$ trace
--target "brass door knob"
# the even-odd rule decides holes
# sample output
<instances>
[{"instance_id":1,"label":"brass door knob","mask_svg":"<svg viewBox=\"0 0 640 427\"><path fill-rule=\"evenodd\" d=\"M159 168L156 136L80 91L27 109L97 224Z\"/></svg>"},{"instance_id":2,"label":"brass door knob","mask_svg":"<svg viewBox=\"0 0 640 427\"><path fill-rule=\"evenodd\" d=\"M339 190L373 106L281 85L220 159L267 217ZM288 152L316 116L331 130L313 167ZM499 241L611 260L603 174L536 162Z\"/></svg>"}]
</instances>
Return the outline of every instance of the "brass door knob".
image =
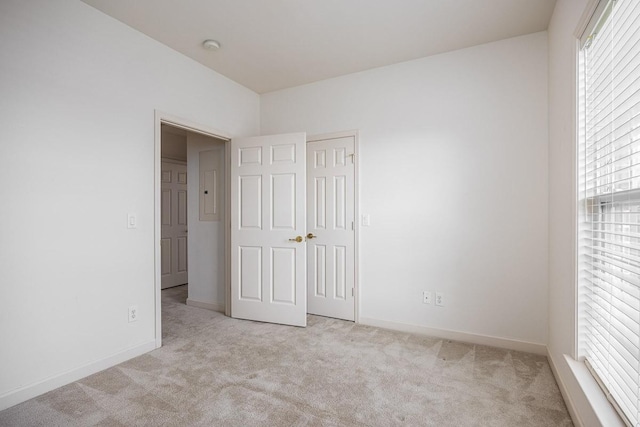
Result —
<instances>
[{"instance_id":1,"label":"brass door knob","mask_svg":"<svg viewBox=\"0 0 640 427\"><path fill-rule=\"evenodd\" d=\"M289 239L289 241L296 242L300 243L301 242L303 241L303 237L302 236L298 236L295 238Z\"/></svg>"},{"instance_id":2,"label":"brass door knob","mask_svg":"<svg viewBox=\"0 0 640 427\"><path fill-rule=\"evenodd\" d=\"M306 237L308 239L312 239L318 237L312 234L314 233L308 233Z\"/></svg>"}]
</instances>

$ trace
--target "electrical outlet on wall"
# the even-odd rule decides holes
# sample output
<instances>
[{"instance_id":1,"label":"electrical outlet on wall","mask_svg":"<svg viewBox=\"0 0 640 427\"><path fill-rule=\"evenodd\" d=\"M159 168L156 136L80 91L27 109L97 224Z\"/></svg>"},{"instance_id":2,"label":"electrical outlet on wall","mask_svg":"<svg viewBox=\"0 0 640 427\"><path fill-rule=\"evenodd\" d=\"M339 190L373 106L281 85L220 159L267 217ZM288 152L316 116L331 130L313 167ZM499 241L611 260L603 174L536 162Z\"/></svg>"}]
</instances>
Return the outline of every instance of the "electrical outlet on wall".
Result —
<instances>
[{"instance_id":1,"label":"electrical outlet on wall","mask_svg":"<svg viewBox=\"0 0 640 427\"><path fill-rule=\"evenodd\" d=\"M428 291L423 291L423 303L426 304L431 304L432 296L432 292Z\"/></svg>"},{"instance_id":2,"label":"electrical outlet on wall","mask_svg":"<svg viewBox=\"0 0 640 427\"><path fill-rule=\"evenodd\" d=\"M442 308L445 304L444 294L441 292L436 292L435 295L435 305L438 306L442 306Z\"/></svg>"},{"instance_id":3,"label":"electrical outlet on wall","mask_svg":"<svg viewBox=\"0 0 640 427\"><path fill-rule=\"evenodd\" d=\"M128 312L128 321L131 322L136 322L138 319L138 307L137 305L133 305L129 307Z\"/></svg>"}]
</instances>

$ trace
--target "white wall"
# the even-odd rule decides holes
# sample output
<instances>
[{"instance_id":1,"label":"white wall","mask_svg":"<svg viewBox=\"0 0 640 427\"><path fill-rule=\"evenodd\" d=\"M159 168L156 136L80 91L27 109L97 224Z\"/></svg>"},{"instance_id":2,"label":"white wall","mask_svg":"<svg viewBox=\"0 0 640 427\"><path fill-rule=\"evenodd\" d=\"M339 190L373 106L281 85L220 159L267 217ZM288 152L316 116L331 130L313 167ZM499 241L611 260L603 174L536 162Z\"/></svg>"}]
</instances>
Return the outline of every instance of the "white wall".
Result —
<instances>
[{"instance_id":1,"label":"white wall","mask_svg":"<svg viewBox=\"0 0 640 427\"><path fill-rule=\"evenodd\" d=\"M0 219L0 409L154 347L154 108L220 130L234 136L256 135L259 130L259 96L76 0L1 0L0 5L0 169ZM134 303L139 306L139 322L127 323L127 308ZM128 230L126 224L128 212L137 213L138 229Z\"/></svg>"},{"instance_id":2,"label":"white wall","mask_svg":"<svg viewBox=\"0 0 640 427\"><path fill-rule=\"evenodd\" d=\"M225 245L224 226L225 222L224 213L221 221L200 221L199 214L199 205L200 201L199 188L200 173L199 168L199 155L200 151L219 150L224 164L224 141L190 132L187 135L188 177L188 221L189 227L188 250L189 271L188 304L224 312L225 304ZM221 199L221 211L225 213L224 194ZM225 176L223 169L218 176L223 180Z\"/></svg>"},{"instance_id":3,"label":"white wall","mask_svg":"<svg viewBox=\"0 0 640 427\"><path fill-rule=\"evenodd\" d=\"M576 33L585 13L594 2L589 0L558 0L549 27L549 270L549 355L567 404L576 422L586 426L622 425L582 363L575 362L576 352L576 329L575 228L575 188L576 139L575 135L576 73Z\"/></svg>"},{"instance_id":4,"label":"white wall","mask_svg":"<svg viewBox=\"0 0 640 427\"><path fill-rule=\"evenodd\" d=\"M360 130L360 212L371 215L371 226L361 228L361 321L401 328L404 324L513 340L498 344L544 351L547 340L547 200L547 35L542 32L262 95L261 100L261 125L263 134L299 131L315 134L353 129ZM444 291L447 307L441 308L422 304L422 290ZM537 345L520 347L517 341Z\"/></svg>"}]
</instances>

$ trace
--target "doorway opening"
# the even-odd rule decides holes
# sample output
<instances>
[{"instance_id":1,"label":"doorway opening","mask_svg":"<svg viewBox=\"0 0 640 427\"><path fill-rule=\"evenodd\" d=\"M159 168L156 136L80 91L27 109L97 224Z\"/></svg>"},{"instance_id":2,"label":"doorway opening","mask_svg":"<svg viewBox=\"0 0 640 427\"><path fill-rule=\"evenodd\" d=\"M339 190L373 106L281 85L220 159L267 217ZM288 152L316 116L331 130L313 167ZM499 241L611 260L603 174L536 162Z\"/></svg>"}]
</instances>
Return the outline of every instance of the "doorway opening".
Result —
<instances>
[{"instance_id":1,"label":"doorway opening","mask_svg":"<svg viewBox=\"0 0 640 427\"><path fill-rule=\"evenodd\" d=\"M228 233L226 208L228 195L225 189L226 173L224 167L226 163L228 137L222 132L163 113L156 111L155 120L154 180L155 208L154 220L155 264L154 292L155 296L155 327L156 347L162 346L162 289L183 298L188 305L219 311L225 311L225 286L228 276L226 256L228 244Z\"/></svg>"},{"instance_id":2,"label":"doorway opening","mask_svg":"<svg viewBox=\"0 0 640 427\"><path fill-rule=\"evenodd\" d=\"M187 198L188 193L187 182L187 131L162 123L161 128L161 237L160 241L161 251L161 290L188 284L188 260L187 256L188 244L188 235Z\"/></svg>"}]
</instances>

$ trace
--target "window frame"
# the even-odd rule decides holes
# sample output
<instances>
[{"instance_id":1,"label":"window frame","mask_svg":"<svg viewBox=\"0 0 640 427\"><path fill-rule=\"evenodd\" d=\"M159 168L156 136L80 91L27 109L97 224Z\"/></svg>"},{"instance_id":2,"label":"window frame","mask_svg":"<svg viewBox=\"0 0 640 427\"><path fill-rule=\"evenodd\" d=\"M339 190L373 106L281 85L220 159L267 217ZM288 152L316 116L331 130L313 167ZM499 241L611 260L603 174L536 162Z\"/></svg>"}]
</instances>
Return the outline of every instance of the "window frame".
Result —
<instances>
[{"instance_id":1,"label":"window frame","mask_svg":"<svg viewBox=\"0 0 640 427\"><path fill-rule=\"evenodd\" d=\"M606 20L614 6L615 1L600 0L594 1L583 17L583 31L577 33L575 72L576 80L575 91L575 136L576 146L574 170L575 188L574 206L575 232L575 256L576 310L575 359L585 363L587 367L602 389L609 401L614 407L624 422L629 426L634 425L627 417L609 391L606 385L586 357L584 347L581 343L584 332L584 310L583 281L581 277L584 265L583 258L581 233L585 230L584 225L590 215L613 215L606 210L614 208L618 200L630 201L634 204L640 205L640 188L634 188L624 191L612 192L607 194L588 197L584 187L588 180L582 178L586 172L584 147L586 143L585 95L584 62L584 47L590 43L592 33L598 31ZM601 232L598 226L591 226L589 230L593 233ZM597 244L604 249L613 243L606 242ZM640 216L640 210L631 214ZM636 223L630 223L631 227L637 227ZM633 417L640 418L634 412ZM613 176L610 172L607 176Z\"/></svg>"}]
</instances>

